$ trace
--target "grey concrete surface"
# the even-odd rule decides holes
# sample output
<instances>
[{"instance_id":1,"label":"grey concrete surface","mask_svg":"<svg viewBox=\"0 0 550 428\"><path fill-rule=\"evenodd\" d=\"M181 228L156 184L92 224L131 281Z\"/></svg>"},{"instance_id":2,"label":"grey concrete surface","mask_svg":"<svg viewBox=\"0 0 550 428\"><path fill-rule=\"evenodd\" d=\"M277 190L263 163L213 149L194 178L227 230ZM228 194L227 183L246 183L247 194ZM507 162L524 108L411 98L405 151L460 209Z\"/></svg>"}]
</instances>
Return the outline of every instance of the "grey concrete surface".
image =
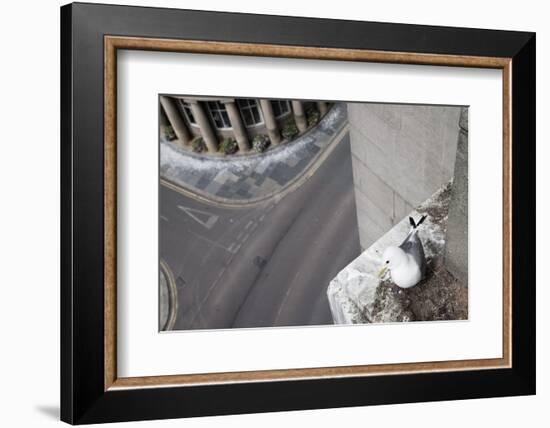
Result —
<instances>
[{"instance_id":1,"label":"grey concrete surface","mask_svg":"<svg viewBox=\"0 0 550 428\"><path fill-rule=\"evenodd\" d=\"M333 324L325 289L331 279L360 252L351 163L349 138L345 137L335 148L312 176L298 188L280 199L276 198L249 207L222 207L204 203L161 185L160 194L160 257L170 266L175 278L178 294L178 314L174 329L208 329Z\"/></svg>"},{"instance_id":2,"label":"grey concrete surface","mask_svg":"<svg viewBox=\"0 0 550 428\"><path fill-rule=\"evenodd\" d=\"M460 107L348 103L348 117L350 128L356 198L360 227L361 245L363 249L367 248L415 207L431 196L435 191L452 178L453 174L459 127Z\"/></svg>"},{"instance_id":3,"label":"grey concrete surface","mask_svg":"<svg viewBox=\"0 0 550 428\"><path fill-rule=\"evenodd\" d=\"M460 132L458 138L458 142L454 172L454 179L452 189L446 237L445 260L445 264L447 268L464 286L468 286L468 171L468 108L463 108L460 119Z\"/></svg>"},{"instance_id":4,"label":"grey concrete surface","mask_svg":"<svg viewBox=\"0 0 550 428\"><path fill-rule=\"evenodd\" d=\"M428 265L425 277L416 285L408 289L401 289L392 283L390 271L381 280L377 275L384 263L382 256L386 248L400 244L410 231L409 218L405 218L387 232L371 246L342 270L330 283L327 292L334 322L340 324L376 323L416 321L459 320L468 319L468 291L445 267L443 259L449 204L451 197L451 187L448 183L408 215L418 219L423 215L428 216L418 229L418 235L423 243Z\"/></svg>"}]
</instances>

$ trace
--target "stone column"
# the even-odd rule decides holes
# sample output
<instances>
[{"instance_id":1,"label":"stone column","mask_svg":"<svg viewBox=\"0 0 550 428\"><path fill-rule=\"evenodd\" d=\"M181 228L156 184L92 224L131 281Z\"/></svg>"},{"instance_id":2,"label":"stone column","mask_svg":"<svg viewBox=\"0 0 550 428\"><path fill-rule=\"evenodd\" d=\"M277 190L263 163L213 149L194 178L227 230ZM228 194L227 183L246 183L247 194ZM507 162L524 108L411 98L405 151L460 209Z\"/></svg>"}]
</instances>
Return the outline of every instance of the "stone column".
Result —
<instances>
[{"instance_id":1,"label":"stone column","mask_svg":"<svg viewBox=\"0 0 550 428\"><path fill-rule=\"evenodd\" d=\"M279 144L281 140L281 136L279 131L277 122L274 115L271 103L268 99L260 99L260 105L270 140L272 144Z\"/></svg>"},{"instance_id":2,"label":"stone column","mask_svg":"<svg viewBox=\"0 0 550 428\"><path fill-rule=\"evenodd\" d=\"M160 125L163 126L170 126L170 122L169 122L166 114L164 110L164 108L161 108L159 119L160 119Z\"/></svg>"},{"instance_id":3,"label":"stone column","mask_svg":"<svg viewBox=\"0 0 550 428\"><path fill-rule=\"evenodd\" d=\"M301 101L294 100L292 101L291 101L295 119L296 125L300 133L301 133L305 132L307 128L307 124L306 117L304 112L303 105Z\"/></svg>"},{"instance_id":4,"label":"stone column","mask_svg":"<svg viewBox=\"0 0 550 428\"><path fill-rule=\"evenodd\" d=\"M178 139L182 145L187 145L191 140L191 135L183 119L174 99L164 96L160 96L160 102L168 120L174 131Z\"/></svg>"},{"instance_id":5,"label":"stone column","mask_svg":"<svg viewBox=\"0 0 550 428\"><path fill-rule=\"evenodd\" d=\"M206 114L202 105L196 100L185 100L190 103L193 115L197 123L200 128L201 134L205 142L209 152L217 152L218 148L218 140L216 135Z\"/></svg>"},{"instance_id":6,"label":"stone column","mask_svg":"<svg viewBox=\"0 0 550 428\"><path fill-rule=\"evenodd\" d=\"M324 116L327 112L328 111L328 107L327 102L322 101L318 101L317 104L318 109L320 114L320 116Z\"/></svg>"},{"instance_id":7,"label":"stone column","mask_svg":"<svg viewBox=\"0 0 550 428\"><path fill-rule=\"evenodd\" d=\"M244 125L237 106L235 101L224 101L225 106L232 126L235 138L238 144L239 148L241 152L250 150L250 146L246 129Z\"/></svg>"}]
</instances>

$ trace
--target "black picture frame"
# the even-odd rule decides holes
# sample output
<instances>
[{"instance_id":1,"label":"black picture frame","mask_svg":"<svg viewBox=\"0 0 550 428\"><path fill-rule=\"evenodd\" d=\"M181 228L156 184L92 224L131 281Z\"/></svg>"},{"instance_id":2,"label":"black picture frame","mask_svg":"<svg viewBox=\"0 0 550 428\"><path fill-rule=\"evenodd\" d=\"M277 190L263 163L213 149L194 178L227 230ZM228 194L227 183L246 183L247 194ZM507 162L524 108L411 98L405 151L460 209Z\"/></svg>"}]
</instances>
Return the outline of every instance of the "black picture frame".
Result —
<instances>
[{"instance_id":1,"label":"black picture frame","mask_svg":"<svg viewBox=\"0 0 550 428\"><path fill-rule=\"evenodd\" d=\"M73 424L78 424L308 409L535 394L535 101L535 33L258 15L76 3L61 7L61 420ZM501 369L279 381L176 387L104 390L104 150L104 35L323 47L433 54L501 57L512 58L512 243L512 368Z\"/></svg>"}]
</instances>

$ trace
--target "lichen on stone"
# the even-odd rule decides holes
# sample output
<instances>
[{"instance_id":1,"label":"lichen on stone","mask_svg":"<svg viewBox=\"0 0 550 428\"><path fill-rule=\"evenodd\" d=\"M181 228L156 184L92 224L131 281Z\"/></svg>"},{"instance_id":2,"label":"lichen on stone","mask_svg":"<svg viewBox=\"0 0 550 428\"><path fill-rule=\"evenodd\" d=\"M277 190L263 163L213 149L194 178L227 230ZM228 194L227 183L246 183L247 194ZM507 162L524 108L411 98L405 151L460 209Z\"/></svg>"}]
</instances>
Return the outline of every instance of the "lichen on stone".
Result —
<instances>
[{"instance_id":1,"label":"lichen on stone","mask_svg":"<svg viewBox=\"0 0 550 428\"><path fill-rule=\"evenodd\" d=\"M383 279L379 279L376 274L382 262L380 255L388 245L400 245L399 239L404 239L409 230L408 219L405 218L353 261L332 281L327 291L335 323L376 323L444 320L463 320L468 318L468 289L455 278L445 267L443 262L445 246L445 238L452 182L446 184L414 211L409 214L416 219L425 214L427 218L418 232L423 243L428 266L425 278L417 285L408 289L402 289L391 282L391 276L387 274ZM345 307L340 306L340 302L347 300ZM334 313L338 313L338 319L334 318Z\"/></svg>"}]
</instances>

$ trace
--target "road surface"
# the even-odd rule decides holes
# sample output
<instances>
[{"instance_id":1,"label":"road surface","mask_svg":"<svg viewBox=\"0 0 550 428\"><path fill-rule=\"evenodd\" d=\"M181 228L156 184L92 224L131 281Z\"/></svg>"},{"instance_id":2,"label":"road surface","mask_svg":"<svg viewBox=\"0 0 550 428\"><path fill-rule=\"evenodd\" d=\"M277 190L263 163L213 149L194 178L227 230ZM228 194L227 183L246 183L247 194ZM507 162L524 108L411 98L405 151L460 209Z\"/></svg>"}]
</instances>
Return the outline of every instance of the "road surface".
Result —
<instances>
[{"instance_id":1,"label":"road surface","mask_svg":"<svg viewBox=\"0 0 550 428\"><path fill-rule=\"evenodd\" d=\"M210 329L333 324L325 291L329 283L337 273L360 253L349 142L348 133L305 183L279 200L273 199L248 207L223 207L205 203L165 186L160 187L160 257L171 268L176 284L178 299L178 311L174 329Z\"/></svg>"}]
</instances>

